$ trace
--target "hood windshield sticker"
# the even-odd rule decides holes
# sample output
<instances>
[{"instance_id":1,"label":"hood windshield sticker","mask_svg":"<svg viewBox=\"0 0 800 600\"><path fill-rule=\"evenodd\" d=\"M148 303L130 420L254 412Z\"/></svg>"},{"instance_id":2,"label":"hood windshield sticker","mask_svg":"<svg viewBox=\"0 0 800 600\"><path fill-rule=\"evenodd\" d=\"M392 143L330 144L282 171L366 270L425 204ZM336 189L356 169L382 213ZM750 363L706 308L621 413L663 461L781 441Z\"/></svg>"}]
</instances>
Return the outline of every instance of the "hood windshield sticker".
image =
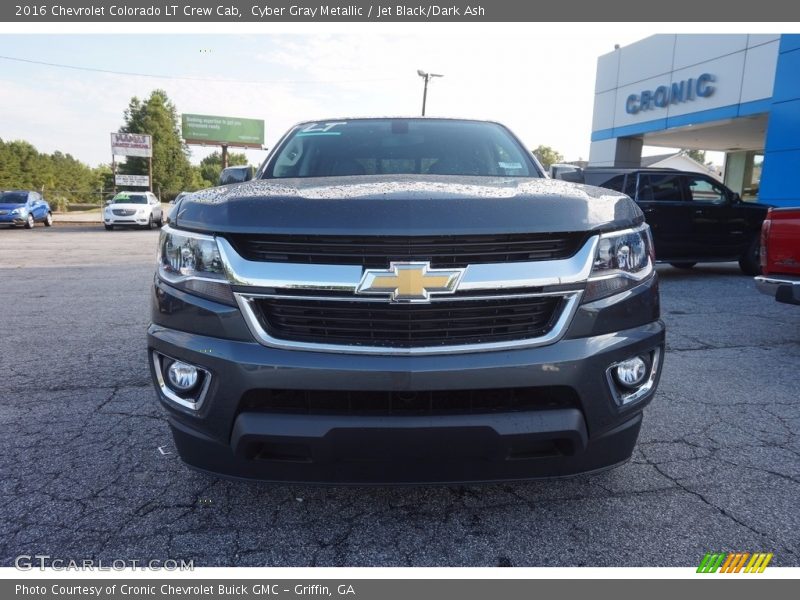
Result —
<instances>
[{"instance_id":1,"label":"hood windshield sticker","mask_svg":"<svg viewBox=\"0 0 800 600\"><path fill-rule=\"evenodd\" d=\"M322 136L341 135L341 131L332 131L335 127L348 124L345 122L332 122L323 124L317 123L311 124L303 128L297 135L298 137L315 136Z\"/></svg>"},{"instance_id":2,"label":"hood windshield sticker","mask_svg":"<svg viewBox=\"0 0 800 600\"><path fill-rule=\"evenodd\" d=\"M523 165L521 163L515 162L498 162L498 166L501 168L506 169L522 169Z\"/></svg>"}]
</instances>

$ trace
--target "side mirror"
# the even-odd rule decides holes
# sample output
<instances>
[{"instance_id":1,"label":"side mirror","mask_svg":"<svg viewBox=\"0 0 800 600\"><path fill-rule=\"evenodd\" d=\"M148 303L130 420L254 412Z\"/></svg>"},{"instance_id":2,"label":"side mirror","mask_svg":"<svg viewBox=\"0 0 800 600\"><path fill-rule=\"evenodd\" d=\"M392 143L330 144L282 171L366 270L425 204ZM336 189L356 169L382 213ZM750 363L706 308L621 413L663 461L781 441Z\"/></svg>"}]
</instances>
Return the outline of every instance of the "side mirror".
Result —
<instances>
[{"instance_id":1,"label":"side mirror","mask_svg":"<svg viewBox=\"0 0 800 600\"><path fill-rule=\"evenodd\" d=\"M248 165L249 166L243 166L229 167L223 170L220 175L218 185L223 186L249 181L253 178L255 171L253 167Z\"/></svg>"},{"instance_id":2,"label":"side mirror","mask_svg":"<svg viewBox=\"0 0 800 600\"><path fill-rule=\"evenodd\" d=\"M733 192L731 199L734 204L742 202L742 199L739 193L737 193Z\"/></svg>"}]
</instances>

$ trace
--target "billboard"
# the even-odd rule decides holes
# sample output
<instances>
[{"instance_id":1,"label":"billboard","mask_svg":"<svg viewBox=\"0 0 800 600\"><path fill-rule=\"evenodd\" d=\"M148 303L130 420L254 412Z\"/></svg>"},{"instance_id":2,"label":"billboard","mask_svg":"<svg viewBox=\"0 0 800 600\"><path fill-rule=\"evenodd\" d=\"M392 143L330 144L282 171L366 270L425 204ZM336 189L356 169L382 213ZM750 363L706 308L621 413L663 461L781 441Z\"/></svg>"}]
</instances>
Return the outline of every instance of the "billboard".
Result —
<instances>
[{"instance_id":1,"label":"billboard","mask_svg":"<svg viewBox=\"0 0 800 600\"><path fill-rule=\"evenodd\" d=\"M208 115L182 114L182 137L187 143L206 144L223 144L237 146L261 148L264 143L264 121L262 120Z\"/></svg>"},{"instance_id":2,"label":"billboard","mask_svg":"<svg viewBox=\"0 0 800 600\"><path fill-rule=\"evenodd\" d=\"M124 133L111 133L111 139L112 155L143 157L152 157L152 137L146 134Z\"/></svg>"},{"instance_id":3,"label":"billboard","mask_svg":"<svg viewBox=\"0 0 800 600\"><path fill-rule=\"evenodd\" d=\"M125 185L133 187L150 187L150 178L146 175L115 175L114 180L117 185Z\"/></svg>"}]
</instances>

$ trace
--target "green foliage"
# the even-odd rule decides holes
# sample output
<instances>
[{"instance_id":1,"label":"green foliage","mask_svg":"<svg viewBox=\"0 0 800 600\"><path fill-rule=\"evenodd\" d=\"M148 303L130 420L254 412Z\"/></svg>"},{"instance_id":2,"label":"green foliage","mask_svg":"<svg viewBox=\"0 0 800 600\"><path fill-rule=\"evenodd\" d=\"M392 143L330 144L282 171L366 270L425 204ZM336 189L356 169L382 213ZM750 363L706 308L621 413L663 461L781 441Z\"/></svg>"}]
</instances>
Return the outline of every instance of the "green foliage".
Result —
<instances>
[{"instance_id":1,"label":"green foliage","mask_svg":"<svg viewBox=\"0 0 800 600\"><path fill-rule=\"evenodd\" d=\"M149 134L153 139L153 186L155 191L161 191L164 197L173 196L183 190L191 189L196 180L188 158L189 150L180 137L179 115L175 106L163 90L154 90L145 101L133 96L124 114L124 124L119 131L123 133L132 133ZM119 172L127 174L147 174L147 159L129 157L123 164L119 165Z\"/></svg>"},{"instance_id":2,"label":"green foliage","mask_svg":"<svg viewBox=\"0 0 800 600\"><path fill-rule=\"evenodd\" d=\"M689 157L693 159L703 165L707 164L706 163L706 152L701 150L691 149L683 149L682 152Z\"/></svg>"},{"instance_id":3,"label":"green foliage","mask_svg":"<svg viewBox=\"0 0 800 600\"><path fill-rule=\"evenodd\" d=\"M549 169L552 164L562 163L564 160L564 156L550 146L540 145L531 152L533 153L545 169Z\"/></svg>"},{"instance_id":4,"label":"green foliage","mask_svg":"<svg viewBox=\"0 0 800 600\"><path fill-rule=\"evenodd\" d=\"M6 142L0 139L0 189L24 189L41 191L54 209L63 209L67 203L100 203L100 190L104 183L104 173L110 173L109 167L100 167L93 169L68 154L64 154L58 151L52 154L40 153L30 143L18 140Z\"/></svg>"},{"instance_id":5,"label":"green foliage","mask_svg":"<svg viewBox=\"0 0 800 600\"><path fill-rule=\"evenodd\" d=\"M199 187L208 187L216 185L222 170L222 159L220 151L216 151L201 160L199 167L195 167L200 180L204 183ZM228 166L248 165L248 162L245 153L228 152Z\"/></svg>"},{"instance_id":6,"label":"green foliage","mask_svg":"<svg viewBox=\"0 0 800 600\"><path fill-rule=\"evenodd\" d=\"M56 210L64 210L68 203L84 204L99 203L112 193L115 186L111 167L107 165L92 168L67 154L57 151L52 154L41 153L30 143L19 140L6 142L0 139L0 189L26 189L40 191ZM221 169L221 154L215 152L203 159L199 166L192 166L188 159L188 149L181 139L177 109L163 90L155 90L144 100L133 97L124 113L124 123L119 132L126 133L145 133L153 136L153 175L154 191L161 192L162 200L168 201L183 190L192 191L216 185ZM129 157L118 165L118 172L124 174L147 174L147 159ZM229 152L229 165L247 165L246 154Z\"/></svg>"}]
</instances>

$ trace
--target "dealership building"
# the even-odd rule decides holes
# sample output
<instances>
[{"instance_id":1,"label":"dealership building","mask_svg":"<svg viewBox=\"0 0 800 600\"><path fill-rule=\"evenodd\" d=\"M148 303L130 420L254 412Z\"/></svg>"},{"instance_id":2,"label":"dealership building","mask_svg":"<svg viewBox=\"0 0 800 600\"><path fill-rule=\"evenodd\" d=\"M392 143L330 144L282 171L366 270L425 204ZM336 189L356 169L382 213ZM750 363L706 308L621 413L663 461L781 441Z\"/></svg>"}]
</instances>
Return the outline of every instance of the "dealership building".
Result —
<instances>
[{"instance_id":1,"label":"dealership building","mask_svg":"<svg viewBox=\"0 0 800 600\"><path fill-rule=\"evenodd\" d=\"M707 35L680 34L653 36L598 57L589 166L639 167L641 163L643 145L719 151L725 153L724 183L744 197L782 206L800 206L800 35Z\"/></svg>"}]
</instances>

